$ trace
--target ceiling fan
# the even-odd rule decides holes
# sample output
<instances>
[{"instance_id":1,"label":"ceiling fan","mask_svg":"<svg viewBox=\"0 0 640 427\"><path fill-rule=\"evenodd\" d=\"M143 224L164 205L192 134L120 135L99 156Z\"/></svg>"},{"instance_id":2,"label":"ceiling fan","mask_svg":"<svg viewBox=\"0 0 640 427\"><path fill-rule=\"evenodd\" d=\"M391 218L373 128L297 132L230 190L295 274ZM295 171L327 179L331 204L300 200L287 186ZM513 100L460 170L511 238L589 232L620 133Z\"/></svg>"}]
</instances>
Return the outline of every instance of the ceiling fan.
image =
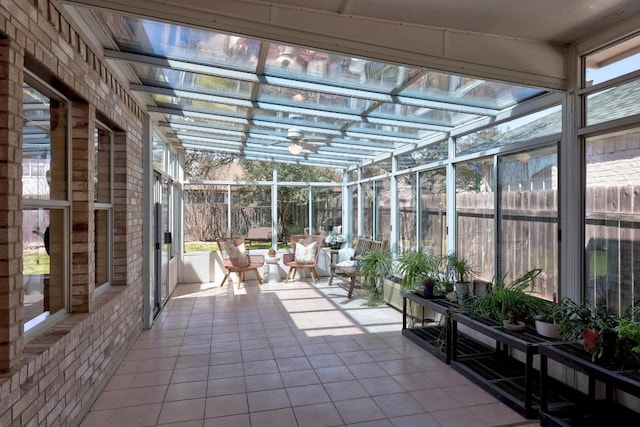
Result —
<instances>
[{"instance_id":1,"label":"ceiling fan","mask_svg":"<svg viewBox=\"0 0 640 427\"><path fill-rule=\"evenodd\" d=\"M304 149L316 154L318 149L313 143L324 143L326 144L330 142L330 138L314 137L310 137L308 138L304 137L303 132L295 127L288 129L286 138L289 140L289 146L288 148L289 152L296 155L302 153Z\"/></svg>"}]
</instances>

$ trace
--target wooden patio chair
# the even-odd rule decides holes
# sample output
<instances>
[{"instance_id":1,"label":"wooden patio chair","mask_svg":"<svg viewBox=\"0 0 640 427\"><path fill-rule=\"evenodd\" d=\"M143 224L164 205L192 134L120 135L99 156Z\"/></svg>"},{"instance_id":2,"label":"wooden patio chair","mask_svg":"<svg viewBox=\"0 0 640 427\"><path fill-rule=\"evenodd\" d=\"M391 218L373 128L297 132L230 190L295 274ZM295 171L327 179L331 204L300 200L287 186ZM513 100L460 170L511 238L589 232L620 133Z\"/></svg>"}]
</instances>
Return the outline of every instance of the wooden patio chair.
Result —
<instances>
[{"instance_id":1,"label":"wooden patio chair","mask_svg":"<svg viewBox=\"0 0 640 427\"><path fill-rule=\"evenodd\" d=\"M218 237L216 240L226 273L220 286L224 286L228 278L231 273L237 273L238 277L238 287L244 280L244 273L248 271L254 271L258 281L262 285L262 279L258 270L264 265L265 259L263 255L249 255L246 249L243 237Z\"/></svg>"},{"instance_id":2,"label":"wooden patio chair","mask_svg":"<svg viewBox=\"0 0 640 427\"><path fill-rule=\"evenodd\" d=\"M285 282L294 278L298 269L305 269L309 270L313 283L319 278L315 268L318 262L320 252L324 242L324 236L318 235L291 235L291 241L292 253L287 253L283 254L283 264L289 268Z\"/></svg>"}]
</instances>

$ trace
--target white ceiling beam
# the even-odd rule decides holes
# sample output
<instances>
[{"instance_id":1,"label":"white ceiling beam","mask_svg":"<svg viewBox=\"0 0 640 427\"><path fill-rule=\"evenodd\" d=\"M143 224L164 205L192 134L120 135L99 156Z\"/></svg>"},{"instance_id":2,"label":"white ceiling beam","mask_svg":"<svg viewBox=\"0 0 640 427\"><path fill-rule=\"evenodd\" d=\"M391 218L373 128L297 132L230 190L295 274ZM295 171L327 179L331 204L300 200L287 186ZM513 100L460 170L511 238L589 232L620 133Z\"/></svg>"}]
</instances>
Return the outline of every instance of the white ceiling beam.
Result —
<instances>
[{"instance_id":1,"label":"white ceiling beam","mask_svg":"<svg viewBox=\"0 0 640 427\"><path fill-rule=\"evenodd\" d=\"M236 33L258 38L341 52L348 54L437 69L449 72L553 89L567 89L566 47L538 41L375 19L286 5L278 5L258 0L219 0L214 3L207 2L177 3L171 0L65 0L63 3L117 11L216 30Z\"/></svg>"}]
</instances>

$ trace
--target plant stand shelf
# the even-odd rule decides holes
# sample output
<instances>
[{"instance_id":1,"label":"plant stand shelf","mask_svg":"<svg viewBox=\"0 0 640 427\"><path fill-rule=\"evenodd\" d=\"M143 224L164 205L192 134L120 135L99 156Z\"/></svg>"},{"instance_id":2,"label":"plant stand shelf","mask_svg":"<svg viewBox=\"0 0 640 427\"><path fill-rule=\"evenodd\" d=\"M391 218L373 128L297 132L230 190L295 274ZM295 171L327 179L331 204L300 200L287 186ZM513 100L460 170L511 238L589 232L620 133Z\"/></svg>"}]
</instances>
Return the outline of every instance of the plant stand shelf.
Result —
<instances>
[{"instance_id":1,"label":"plant stand shelf","mask_svg":"<svg viewBox=\"0 0 640 427\"><path fill-rule=\"evenodd\" d=\"M640 414L614 401L613 398L615 389L640 397L640 371L636 369L630 370L619 370L609 364L591 361L591 354L585 351L581 345L570 343L551 343L540 346L541 393L540 416L541 426L600 426L612 423L611 414L615 414L616 425L640 425ZM554 380L548 374L548 359L554 360L583 373L588 376L588 394L575 391L576 395L573 400L560 404L555 403L549 396L549 382ZM601 382L605 384L605 399L596 399L596 382Z\"/></svg>"},{"instance_id":2,"label":"plant stand shelf","mask_svg":"<svg viewBox=\"0 0 640 427\"><path fill-rule=\"evenodd\" d=\"M455 312L451 313L451 366L472 381L525 417L532 419L537 418L540 404L540 372L534 369L533 362L541 343L548 342L546 338L539 335L530 327L521 332L508 331L497 323L473 318L464 313ZM555 402L566 402L571 398L572 392L570 388L556 381L552 381L554 392L548 397ZM496 342L494 348L458 332L459 324L490 338ZM523 353L525 361L521 362L510 355L510 349L516 349Z\"/></svg>"},{"instance_id":3,"label":"plant stand shelf","mask_svg":"<svg viewBox=\"0 0 640 427\"><path fill-rule=\"evenodd\" d=\"M455 309L460 307L456 304L450 302L441 296L425 296L419 291L405 291L403 294L403 323L402 334L409 339L438 358L446 363L450 363L451 355L450 313ZM421 306L421 312L419 317L408 312L407 307L407 301L412 301ZM434 313L441 315L441 319L437 320L425 317L425 308ZM412 321L414 326L407 327L409 317ZM420 323L420 326L415 326L415 323Z\"/></svg>"}]
</instances>

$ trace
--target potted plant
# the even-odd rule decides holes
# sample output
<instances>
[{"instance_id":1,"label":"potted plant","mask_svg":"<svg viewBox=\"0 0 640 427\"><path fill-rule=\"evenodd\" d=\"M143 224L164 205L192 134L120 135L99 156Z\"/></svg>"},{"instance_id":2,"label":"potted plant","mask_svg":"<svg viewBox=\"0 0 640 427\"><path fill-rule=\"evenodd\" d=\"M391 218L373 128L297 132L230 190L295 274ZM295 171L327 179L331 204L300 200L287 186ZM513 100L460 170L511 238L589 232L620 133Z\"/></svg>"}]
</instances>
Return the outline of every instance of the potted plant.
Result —
<instances>
[{"instance_id":1,"label":"potted plant","mask_svg":"<svg viewBox=\"0 0 640 427\"><path fill-rule=\"evenodd\" d=\"M508 284L502 279L495 279L485 294L472 296L462 302L462 308L467 309L470 315L494 320L510 329L523 329L526 323L533 323L533 318L541 309L545 301L532 294L535 278L541 273L541 269L532 269Z\"/></svg>"},{"instance_id":2,"label":"potted plant","mask_svg":"<svg viewBox=\"0 0 640 427\"><path fill-rule=\"evenodd\" d=\"M402 276L401 286L403 290L412 289L416 289L421 286L425 296L430 296L434 294L434 289L438 282L440 259L434 255L420 251L410 251L400 257L398 267L398 271Z\"/></svg>"},{"instance_id":3,"label":"potted plant","mask_svg":"<svg viewBox=\"0 0 640 427\"><path fill-rule=\"evenodd\" d=\"M447 275L453 280L459 299L465 299L469 294L469 284L471 283L472 277L475 273L467 260L458 256L454 253L450 253L446 257Z\"/></svg>"},{"instance_id":4,"label":"potted plant","mask_svg":"<svg viewBox=\"0 0 640 427\"><path fill-rule=\"evenodd\" d=\"M581 342L585 350L591 353L594 361L598 359L613 357L615 346L615 330L619 323L619 316L609 312L606 307L594 305L585 299L582 303L577 303L570 299L562 299L558 307L560 315L560 331L563 340L568 341Z\"/></svg>"},{"instance_id":5,"label":"potted plant","mask_svg":"<svg viewBox=\"0 0 640 427\"><path fill-rule=\"evenodd\" d=\"M376 289L381 289L382 285L382 280L392 272L392 256L390 250L386 249L370 250L358 260L357 265L359 272L364 278L366 282L375 285Z\"/></svg>"},{"instance_id":6,"label":"potted plant","mask_svg":"<svg viewBox=\"0 0 640 427\"><path fill-rule=\"evenodd\" d=\"M554 339L561 339L558 308L556 295L554 292L552 302L549 304L544 304L541 308L541 312L535 316L535 324L537 333L543 336Z\"/></svg>"}]
</instances>

